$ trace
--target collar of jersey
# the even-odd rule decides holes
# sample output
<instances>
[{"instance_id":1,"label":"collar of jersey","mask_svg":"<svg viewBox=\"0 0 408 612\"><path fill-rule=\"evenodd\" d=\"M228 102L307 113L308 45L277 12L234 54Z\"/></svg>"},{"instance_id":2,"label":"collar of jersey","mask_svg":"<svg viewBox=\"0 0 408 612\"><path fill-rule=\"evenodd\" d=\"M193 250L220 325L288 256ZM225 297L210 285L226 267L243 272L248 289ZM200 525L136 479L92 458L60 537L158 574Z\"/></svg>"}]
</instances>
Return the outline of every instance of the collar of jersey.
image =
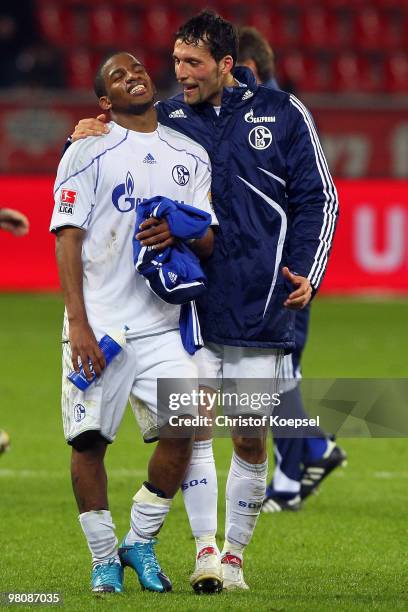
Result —
<instances>
[{"instance_id":1,"label":"collar of jersey","mask_svg":"<svg viewBox=\"0 0 408 612\"><path fill-rule=\"evenodd\" d=\"M108 125L111 131L113 130L118 133L125 135L128 133L130 135L135 135L136 137L140 137L146 140L152 140L156 138L158 134L159 124L157 129L153 132L145 133L147 132L137 132L137 131L125 128L113 121L110 121Z\"/></svg>"}]
</instances>

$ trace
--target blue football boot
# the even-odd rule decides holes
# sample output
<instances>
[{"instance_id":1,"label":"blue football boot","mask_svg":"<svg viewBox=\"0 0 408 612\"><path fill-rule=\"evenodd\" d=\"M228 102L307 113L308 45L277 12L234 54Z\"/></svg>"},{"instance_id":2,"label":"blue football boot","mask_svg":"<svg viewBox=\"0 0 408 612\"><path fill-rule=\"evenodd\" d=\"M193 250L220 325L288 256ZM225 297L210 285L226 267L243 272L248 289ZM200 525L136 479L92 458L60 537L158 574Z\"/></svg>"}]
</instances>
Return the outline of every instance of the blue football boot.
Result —
<instances>
[{"instance_id":1,"label":"blue football boot","mask_svg":"<svg viewBox=\"0 0 408 612\"><path fill-rule=\"evenodd\" d=\"M95 566L92 571L91 586L92 592L97 594L110 593L119 593L123 592L123 566L114 559L112 559L107 562Z\"/></svg>"},{"instance_id":2,"label":"blue football boot","mask_svg":"<svg viewBox=\"0 0 408 612\"><path fill-rule=\"evenodd\" d=\"M145 589L156 592L167 592L172 590L172 585L169 579L163 572L159 564L153 547L157 540L153 539L147 543L141 543L137 542L132 545L128 545L123 541L119 550L119 556L124 567L128 566L134 569L137 574L140 583L143 589Z\"/></svg>"}]
</instances>

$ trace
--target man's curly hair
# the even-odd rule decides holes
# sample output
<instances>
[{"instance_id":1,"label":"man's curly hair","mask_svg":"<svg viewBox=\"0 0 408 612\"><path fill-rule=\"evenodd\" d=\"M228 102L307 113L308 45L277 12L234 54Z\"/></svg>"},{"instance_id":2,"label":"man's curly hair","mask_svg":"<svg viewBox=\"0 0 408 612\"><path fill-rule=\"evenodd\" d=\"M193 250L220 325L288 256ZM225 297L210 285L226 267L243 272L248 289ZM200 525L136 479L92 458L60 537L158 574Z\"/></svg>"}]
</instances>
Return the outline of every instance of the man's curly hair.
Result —
<instances>
[{"instance_id":1,"label":"man's curly hair","mask_svg":"<svg viewBox=\"0 0 408 612\"><path fill-rule=\"evenodd\" d=\"M228 55L232 56L234 64L236 63L238 51L238 36L237 31L234 25L220 16L214 11L206 9L190 19L178 29L175 35L175 40L180 40L184 43L197 46L201 40L208 49L211 55L217 63L224 57Z\"/></svg>"}]
</instances>

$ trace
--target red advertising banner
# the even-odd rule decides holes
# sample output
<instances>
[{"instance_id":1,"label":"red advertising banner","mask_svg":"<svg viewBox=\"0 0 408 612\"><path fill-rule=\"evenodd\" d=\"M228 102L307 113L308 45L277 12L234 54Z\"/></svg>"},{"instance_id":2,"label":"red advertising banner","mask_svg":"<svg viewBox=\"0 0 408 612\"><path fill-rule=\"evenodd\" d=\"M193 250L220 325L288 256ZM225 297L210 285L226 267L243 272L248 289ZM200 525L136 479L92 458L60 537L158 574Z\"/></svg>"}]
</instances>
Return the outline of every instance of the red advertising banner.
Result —
<instances>
[{"instance_id":1,"label":"red advertising banner","mask_svg":"<svg viewBox=\"0 0 408 612\"><path fill-rule=\"evenodd\" d=\"M55 290L59 288L58 275L55 260L55 238L48 232L53 206L53 188L54 180L50 177L24 176L0 177L0 206L15 208L26 214L30 222L30 230L27 236L15 237L7 232L0 230L0 290L32 291Z\"/></svg>"},{"instance_id":2,"label":"red advertising banner","mask_svg":"<svg viewBox=\"0 0 408 612\"><path fill-rule=\"evenodd\" d=\"M48 101L40 97L39 101L35 99L31 101L25 100L0 103L0 172L4 174L13 173L20 174L27 173L52 174L56 172L64 143L73 130L75 125L80 118L97 116L99 107L96 102L92 105L65 104L55 101Z\"/></svg>"},{"instance_id":3,"label":"red advertising banner","mask_svg":"<svg viewBox=\"0 0 408 612\"><path fill-rule=\"evenodd\" d=\"M314 109L314 115L331 172L334 176L348 178L390 178L403 179L408 177L408 114L406 109L385 109L381 110L373 108L343 109Z\"/></svg>"},{"instance_id":4,"label":"red advertising banner","mask_svg":"<svg viewBox=\"0 0 408 612\"><path fill-rule=\"evenodd\" d=\"M408 294L408 181L341 181L336 181L340 202L340 217L329 264L321 293L377 293L388 292Z\"/></svg>"},{"instance_id":5,"label":"red advertising banner","mask_svg":"<svg viewBox=\"0 0 408 612\"><path fill-rule=\"evenodd\" d=\"M342 294L375 293L395 293L408 294L408 181L343 181L336 181L340 200L340 217L327 273L320 293ZM0 205L19 209L29 217L31 225L30 232L27 236L19 238L13 236L0 230L0 290L35 291L56 290L59 286L54 254L55 240L48 230L53 204L53 178L29 176L0 177Z\"/></svg>"}]
</instances>

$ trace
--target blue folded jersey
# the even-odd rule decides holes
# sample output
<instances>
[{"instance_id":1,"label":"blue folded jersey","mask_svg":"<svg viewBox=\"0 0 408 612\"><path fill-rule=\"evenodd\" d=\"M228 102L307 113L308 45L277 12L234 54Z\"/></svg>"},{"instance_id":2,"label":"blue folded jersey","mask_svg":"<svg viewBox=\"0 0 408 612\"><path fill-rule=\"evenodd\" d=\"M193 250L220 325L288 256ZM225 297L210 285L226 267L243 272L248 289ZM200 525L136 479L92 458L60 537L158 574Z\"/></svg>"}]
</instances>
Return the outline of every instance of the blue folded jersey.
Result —
<instances>
[{"instance_id":1,"label":"blue folded jersey","mask_svg":"<svg viewBox=\"0 0 408 612\"><path fill-rule=\"evenodd\" d=\"M137 210L137 220L140 219L140 223L152 216L159 218L165 217L167 221L172 235L185 240L202 238L205 234L211 222L211 215L206 212L191 205L183 204L162 196L157 196L139 203Z\"/></svg>"},{"instance_id":2,"label":"blue folded jersey","mask_svg":"<svg viewBox=\"0 0 408 612\"><path fill-rule=\"evenodd\" d=\"M203 237L211 222L211 216L207 213L192 206L181 204L161 196L157 196L139 203L137 210L135 236L142 222L153 216L157 218L166 218L172 235L180 239L177 244L162 251L158 252L151 247L143 247L137 239L133 237L133 257L136 270L143 276L151 290L159 297L168 303L182 305L179 322L181 335L184 347L191 354L203 345L197 313L193 300L204 293L206 289L206 277L201 267L199 259L183 241Z\"/></svg>"},{"instance_id":3,"label":"blue folded jersey","mask_svg":"<svg viewBox=\"0 0 408 612\"><path fill-rule=\"evenodd\" d=\"M133 241L133 249L134 263L137 271L144 276L149 287L163 300L172 304L184 304L196 298L204 292L206 279L198 258L184 242L181 241L159 253L151 247L143 247L134 236ZM149 199L139 204L137 210L135 235L139 230L141 223L152 216L159 218L166 218L172 235L183 240L202 237L206 232L211 222L211 215L192 206L177 203L165 197L158 196Z\"/></svg>"},{"instance_id":4,"label":"blue folded jersey","mask_svg":"<svg viewBox=\"0 0 408 612\"><path fill-rule=\"evenodd\" d=\"M206 289L206 278L202 270L198 259L187 246L181 243L171 249L172 252L169 258L167 253L157 256L151 261L136 268L145 278L150 287L160 298L169 303L174 304L184 304L195 299L204 293Z\"/></svg>"},{"instance_id":5,"label":"blue folded jersey","mask_svg":"<svg viewBox=\"0 0 408 612\"><path fill-rule=\"evenodd\" d=\"M156 196L139 203L137 208L136 227L138 228L141 223L152 216L158 218L166 218L172 235L185 240L202 238L206 232L211 223L211 215L206 212L191 205L183 204L162 196Z\"/></svg>"}]
</instances>

